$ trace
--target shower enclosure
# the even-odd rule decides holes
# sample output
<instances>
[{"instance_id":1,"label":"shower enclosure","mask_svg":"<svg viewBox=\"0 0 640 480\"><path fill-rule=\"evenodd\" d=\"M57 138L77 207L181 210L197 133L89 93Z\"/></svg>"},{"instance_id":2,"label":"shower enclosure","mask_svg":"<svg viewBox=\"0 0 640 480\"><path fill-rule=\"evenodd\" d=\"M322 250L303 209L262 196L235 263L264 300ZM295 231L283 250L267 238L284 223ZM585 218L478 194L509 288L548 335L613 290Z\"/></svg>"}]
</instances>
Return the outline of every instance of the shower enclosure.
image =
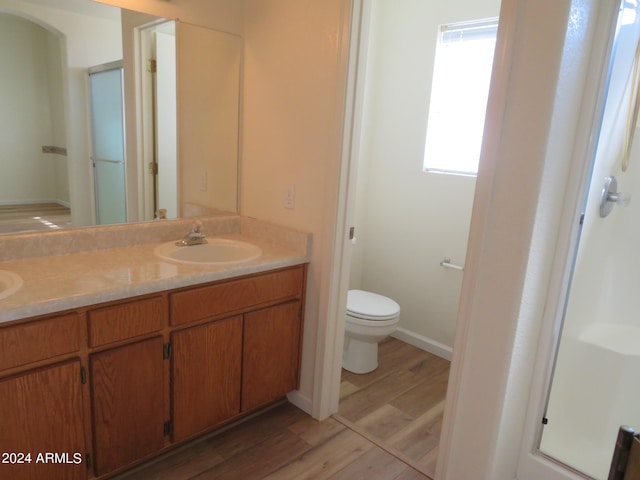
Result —
<instances>
[{"instance_id":1,"label":"shower enclosure","mask_svg":"<svg viewBox=\"0 0 640 480\"><path fill-rule=\"evenodd\" d=\"M640 429L640 329L640 256L637 251L640 246L640 198L630 201L640 187L640 138L633 141L636 125L640 68L639 62L640 16L637 0L622 0L614 44L604 111L588 195L585 200L582 231L564 317L540 443L540 452L571 468L587 478L606 479L619 426L623 424Z\"/></svg>"},{"instance_id":2,"label":"shower enclosure","mask_svg":"<svg viewBox=\"0 0 640 480\"><path fill-rule=\"evenodd\" d=\"M89 71L91 118L92 150L92 162L94 173L96 224L114 224L126 222L125 140L123 81L123 69L121 60L113 63L92 67Z\"/></svg>"}]
</instances>

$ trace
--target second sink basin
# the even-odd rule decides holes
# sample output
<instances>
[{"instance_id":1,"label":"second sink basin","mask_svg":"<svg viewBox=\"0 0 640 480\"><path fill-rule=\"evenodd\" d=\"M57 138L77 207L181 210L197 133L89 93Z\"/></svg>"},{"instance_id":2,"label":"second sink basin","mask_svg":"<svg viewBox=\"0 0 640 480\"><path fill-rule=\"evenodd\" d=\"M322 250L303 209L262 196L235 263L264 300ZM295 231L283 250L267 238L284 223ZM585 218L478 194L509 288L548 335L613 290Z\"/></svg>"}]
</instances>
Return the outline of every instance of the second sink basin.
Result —
<instances>
[{"instance_id":1,"label":"second sink basin","mask_svg":"<svg viewBox=\"0 0 640 480\"><path fill-rule=\"evenodd\" d=\"M174 242L170 242L160 245L155 249L154 253L161 258L178 262L183 263L203 265L219 265L232 264L246 262L256 259L262 254L262 250L257 246L249 243L236 240L213 238L209 238L207 244L187 246L179 246Z\"/></svg>"},{"instance_id":2,"label":"second sink basin","mask_svg":"<svg viewBox=\"0 0 640 480\"><path fill-rule=\"evenodd\" d=\"M5 270L0 270L0 299L6 298L14 293L22 287L23 283L22 278L18 275L12 272Z\"/></svg>"}]
</instances>

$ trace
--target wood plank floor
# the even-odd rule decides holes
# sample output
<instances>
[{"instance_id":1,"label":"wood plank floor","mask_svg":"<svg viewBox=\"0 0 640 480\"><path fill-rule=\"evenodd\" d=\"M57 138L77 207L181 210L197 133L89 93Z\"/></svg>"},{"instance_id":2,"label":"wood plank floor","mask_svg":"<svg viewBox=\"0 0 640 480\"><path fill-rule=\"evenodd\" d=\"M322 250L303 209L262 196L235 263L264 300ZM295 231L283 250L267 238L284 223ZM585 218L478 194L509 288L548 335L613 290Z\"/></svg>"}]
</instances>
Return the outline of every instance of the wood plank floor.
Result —
<instances>
[{"instance_id":1,"label":"wood plank floor","mask_svg":"<svg viewBox=\"0 0 640 480\"><path fill-rule=\"evenodd\" d=\"M0 205L0 234L33 231L48 231L54 229L67 228L71 227L70 209L61 205L54 203L45 203L41 204L7 205Z\"/></svg>"},{"instance_id":2,"label":"wood plank floor","mask_svg":"<svg viewBox=\"0 0 640 480\"><path fill-rule=\"evenodd\" d=\"M357 375L343 370L339 413L334 418L346 421L347 425L358 429L369 438L383 445L388 451L431 477L435 475L435 466L442 422L450 362L395 339L389 338L379 344L379 368L367 375Z\"/></svg>"},{"instance_id":3,"label":"wood plank floor","mask_svg":"<svg viewBox=\"0 0 640 480\"><path fill-rule=\"evenodd\" d=\"M209 480L297 480L301 479L376 480L424 480L432 477L435 466L449 362L394 339L388 339L380 344L380 367L370 374L356 375L343 371L339 414L320 423L289 403L282 404L265 413L221 433L184 446L151 463L118 477L119 480Z\"/></svg>"}]
</instances>

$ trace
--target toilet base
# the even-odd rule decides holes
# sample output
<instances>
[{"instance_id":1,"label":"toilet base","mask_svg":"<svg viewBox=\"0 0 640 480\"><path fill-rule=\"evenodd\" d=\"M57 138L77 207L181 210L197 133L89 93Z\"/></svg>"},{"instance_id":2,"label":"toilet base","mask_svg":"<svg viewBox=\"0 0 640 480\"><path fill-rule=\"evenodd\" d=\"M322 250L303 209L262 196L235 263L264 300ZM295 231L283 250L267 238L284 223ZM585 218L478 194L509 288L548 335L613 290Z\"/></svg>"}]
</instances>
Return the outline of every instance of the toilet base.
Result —
<instances>
[{"instance_id":1,"label":"toilet base","mask_svg":"<svg viewBox=\"0 0 640 480\"><path fill-rule=\"evenodd\" d=\"M343 360L342 367L348 371L357 374L365 374L374 371L378 366L378 342L361 341L346 334L343 352Z\"/></svg>"}]
</instances>

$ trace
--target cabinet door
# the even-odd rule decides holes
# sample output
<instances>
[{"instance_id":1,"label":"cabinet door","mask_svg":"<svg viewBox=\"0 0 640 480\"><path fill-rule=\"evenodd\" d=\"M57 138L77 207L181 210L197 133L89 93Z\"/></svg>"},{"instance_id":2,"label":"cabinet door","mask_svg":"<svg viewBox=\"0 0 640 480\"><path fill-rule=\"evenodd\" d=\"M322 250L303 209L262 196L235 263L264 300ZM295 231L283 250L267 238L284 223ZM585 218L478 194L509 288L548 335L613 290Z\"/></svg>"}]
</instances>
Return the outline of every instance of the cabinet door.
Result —
<instances>
[{"instance_id":1,"label":"cabinet door","mask_svg":"<svg viewBox=\"0 0 640 480\"><path fill-rule=\"evenodd\" d=\"M245 314L243 360L242 399L242 411L249 411L283 397L289 392L298 387L299 359L301 323L300 302L296 301Z\"/></svg>"},{"instance_id":2,"label":"cabinet door","mask_svg":"<svg viewBox=\"0 0 640 480\"><path fill-rule=\"evenodd\" d=\"M143 458L163 448L164 444L164 379L163 340L158 337L95 354L90 357L93 413L95 460L95 473L99 476Z\"/></svg>"},{"instance_id":3,"label":"cabinet door","mask_svg":"<svg viewBox=\"0 0 640 480\"><path fill-rule=\"evenodd\" d=\"M242 316L238 316L222 320L176 332L172 336L173 355L172 359L173 419L173 441L180 441L212 427L238 414L240 410L241 360L242 342Z\"/></svg>"},{"instance_id":4,"label":"cabinet door","mask_svg":"<svg viewBox=\"0 0 640 480\"><path fill-rule=\"evenodd\" d=\"M0 478L20 480L70 480L87 478L87 469L84 462L85 454L82 396L80 382L80 361L72 361L40 369L0 381L0 403L2 410L0 420Z\"/></svg>"}]
</instances>

